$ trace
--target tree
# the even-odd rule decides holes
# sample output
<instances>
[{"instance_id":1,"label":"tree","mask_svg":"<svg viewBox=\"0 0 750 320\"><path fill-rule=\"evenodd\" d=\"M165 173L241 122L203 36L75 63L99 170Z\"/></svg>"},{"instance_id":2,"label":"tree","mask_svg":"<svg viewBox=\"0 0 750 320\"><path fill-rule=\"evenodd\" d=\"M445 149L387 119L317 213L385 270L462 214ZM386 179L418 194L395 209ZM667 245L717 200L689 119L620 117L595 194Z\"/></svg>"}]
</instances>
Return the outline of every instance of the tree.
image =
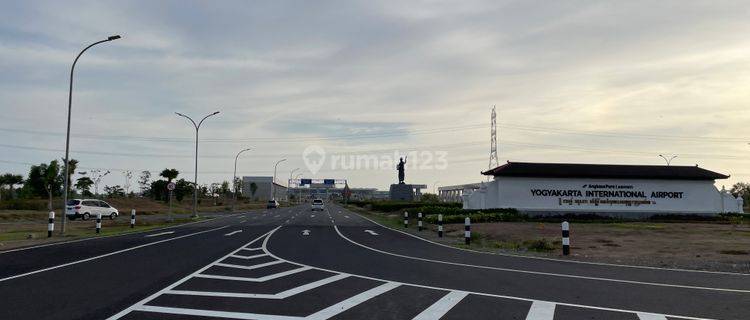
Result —
<instances>
[{"instance_id":1,"label":"tree","mask_svg":"<svg viewBox=\"0 0 750 320\"><path fill-rule=\"evenodd\" d=\"M183 200L186 195L188 195L192 194L194 190L193 185L193 183L189 182L184 179L179 179L176 183L174 194L175 198L180 202Z\"/></svg>"},{"instance_id":2,"label":"tree","mask_svg":"<svg viewBox=\"0 0 750 320\"><path fill-rule=\"evenodd\" d=\"M167 186L168 182L165 180L156 180L151 183L149 190L149 194L154 200L161 201L161 200L168 201L168 193Z\"/></svg>"},{"instance_id":3,"label":"tree","mask_svg":"<svg viewBox=\"0 0 750 320\"><path fill-rule=\"evenodd\" d=\"M239 199L242 194L243 186L243 182L241 178L237 177L234 182L234 190L233 192L238 195L237 196Z\"/></svg>"},{"instance_id":4,"label":"tree","mask_svg":"<svg viewBox=\"0 0 750 320\"><path fill-rule=\"evenodd\" d=\"M435 203L440 202L438 195L430 193L424 193L426 194L422 194L421 197L420 201L422 202Z\"/></svg>"},{"instance_id":5,"label":"tree","mask_svg":"<svg viewBox=\"0 0 750 320\"><path fill-rule=\"evenodd\" d=\"M57 160L52 160L49 165L44 165L42 175L45 190L47 191L48 197L48 210L52 210L52 200L53 194L57 194L59 193L63 178L60 173L60 167Z\"/></svg>"},{"instance_id":6,"label":"tree","mask_svg":"<svg viewBox=\"0 0 750 320\"><path fill-rule=\"evenodd\" d=\"M254 197L256 192L258 188L257 184L255 182L251 182L249 187L250 187L251 196Z\"/></svg>"},{"instance_id":7,"label":"tree","mask_svg":"<svg viewBox=\"0 0 750 320\"><path fill-rule=\"evenodd\" d=\"M179 173L180 172L176 169L164 169L159 175L167 179L168 182L172 182L172 180L176 179Z\"/></svg>"},{"instance_id":8,"label":"tree","mask_svg":"<svg viewBox=\"0 0 750 320\"><path fill-rule=\"evenodd\" d=\"M151 174L150 171L142 171L139 177L138 183L140 187L141 194L144 195L148 194L149 190Z\"/></svg>"},{"instance_id":9,"label":"tree","mask_svg":"<svg viewBox=\"0 0 750 320\"><path fill-rule=\"evenodd\" d=\"M84 176L77 179L75 186L77 189L81 191L82 195L85 196L89 197L93 195L90 190L91 187L94 183L94 181L89 178Z\"/></svg>"},{"instance_id":10,"label":"tree","mask_svg":"<svg viewBox=\"0 0 750 320\"><path fill-rule=\"evenodd\" d=\"M745 202L745 203L749 203L750 201L750 183L740 182L738 182L731 187L730 192L733 196L737 197L741 197Z\"/></svg>"},{"instance_id":11,"label":"tree","mask_svg":"<svg viewBox=\"0 0 750 320\"><path fill-rule=\"evenodd\" d=\"M68 186L72 186L72 182L71 178L72 176L75 172L79 163L79 161L75 159L69 159L68 164L68 173L67 177L68 181ZM66 159L62 158L61 157L61 162L64 166L65 160ZM60 171L64 172L65 168L63 166Z\"/></svg>"},{"instance_id":12,"label":"tree","mask_svg":"<svg viewBox=\"0 0 750 320\"><path fill-rule=\"evenodd\" d=\"M225 196L229 195L230 193L229 181L223 181L221 184L220 189L220 193Z\"/></svg>"},{"instance_id":13,"label":"tree","mask_svg":"<svg viewBox=\"0 0 750 320\"><path fill-rule=\"evenodd\" d=\"M14 186L23 182L23 177L20 175L8 173L4 173L6 174L0 175L0 200L2 200L2 193L4 186L8 185L9 189L9 195L11 198L15 197L14 190Z\"/></svg>"},{"instance_id":14,"label":"tree","mask_svg":"<svg viewBox=\"0 0 750 320\"><path fill-rule=\"evenodd\" d=\"M109 198L118 197L124 197L125 195L125 191L120 185L110 186L112 187L108 186L105 185L104 190L107 195Z\"/></svg>"}]
</instances>

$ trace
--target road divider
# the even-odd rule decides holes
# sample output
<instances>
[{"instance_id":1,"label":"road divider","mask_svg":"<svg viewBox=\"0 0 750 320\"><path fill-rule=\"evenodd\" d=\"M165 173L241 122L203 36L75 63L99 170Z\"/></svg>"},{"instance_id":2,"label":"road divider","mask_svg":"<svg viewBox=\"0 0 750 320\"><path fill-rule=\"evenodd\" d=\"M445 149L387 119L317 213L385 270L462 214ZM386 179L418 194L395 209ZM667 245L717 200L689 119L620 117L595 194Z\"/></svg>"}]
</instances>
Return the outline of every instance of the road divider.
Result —
<instances>
[{"instance_id":1,"label":"road divider","mask_svg":"<svg viewBox=\"0 0 750 320\"><path fill-rule=\"evenodd\" d=\"M567 221L563 221L561 226L562 228L562 239L563 251L563 255L569 255L570 253L570 249L569 228L569 224Z\"/></svg>"},{"instance_id":2,"label":"road divider","mask_svg":"<svg viewBox=\"0 0 750 320\"><path fill-rule=\"evenodd\" d=\"M100 234L101 230L101 213L97 213L96 220L96 234Z\"/></svg>"},{"instance_id":3,"label":"road divider","mask_svg":"<svg viewBox=\"0 0 750 320\"><path fill-rule=\"evenodd\" d=\"M54 211L50 211L49 213L48 222L48 238L52 236L52 232L54 231L54 223L55 213Z\"/></svg>"},{"instance_id":4,"label":"road divider","mask_svg":"<svg viewBox=\"0 0 750 320\"><path fill-rule=\"evenodd\" d=\"M133 209L131 211L130 228L134 228L135 224L136 211L137 210Z\"/></svg>"},{"instance_id":5,"label":"road divider","mask_svg":"<svg viewBox=\"0 0 750 320\"><path fill-rule=\"evenodd\" d=\"M464 233L465 239L465 244L470 246L471 234L470 228L471 226L470 218L467 216L465 219L465 235Z\"/></svg>"},{"instance_id":6,"label":"road divider","mask_svg":"<svg viewBox=\"0 0 750 320\"><path fill-rule=\"evenodd\" d=\"M443 237L443 227L442 222L443 224L443 218L442 214L439 214L438 217L438 237Z\"/></svg>"}]
</instances>

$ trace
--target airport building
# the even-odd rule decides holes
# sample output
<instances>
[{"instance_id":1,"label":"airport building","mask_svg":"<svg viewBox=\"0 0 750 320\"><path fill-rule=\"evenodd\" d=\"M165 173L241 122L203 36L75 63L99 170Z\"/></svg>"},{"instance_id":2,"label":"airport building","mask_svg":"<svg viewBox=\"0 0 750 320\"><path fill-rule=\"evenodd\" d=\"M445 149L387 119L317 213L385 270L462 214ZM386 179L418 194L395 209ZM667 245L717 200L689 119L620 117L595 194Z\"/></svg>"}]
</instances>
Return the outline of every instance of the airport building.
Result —
<instances>
[{"instance_id":1,"label":"airport building","mask_svg":"<svg viewBox=\"0 0 750 320\"><path fill-rule=\"evenodd\" d=\"M490 181L475 185L461 185L461 197L464 209L511 208L534 215L554 215L570 213L586 213L637 218L660 214L714 215L720 213L743 213L743 201L723 189L719 191L715 186L715 180L726 179L730 176L693 166L617 165L543 163L509 162L481 173L494 178ZM444 194L452 195L455 190L441 190L441 197L451 199Z\"/></svg>"}]
</instances>

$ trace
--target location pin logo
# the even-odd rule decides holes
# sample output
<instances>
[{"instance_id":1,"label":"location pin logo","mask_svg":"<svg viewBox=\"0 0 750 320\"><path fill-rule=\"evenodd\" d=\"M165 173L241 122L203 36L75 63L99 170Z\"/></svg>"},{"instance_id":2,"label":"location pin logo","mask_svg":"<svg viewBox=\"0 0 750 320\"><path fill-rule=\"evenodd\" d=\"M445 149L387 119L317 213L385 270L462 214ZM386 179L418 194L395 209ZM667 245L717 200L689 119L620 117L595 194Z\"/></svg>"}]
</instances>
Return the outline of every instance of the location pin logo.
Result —
<instances>
[{"instance_id":1,"label":"location pin logo","mask_svg":"<svg viewBox=\"0 0 750 320\"><path fill-rule=\"evenodd\" d=\"M321 147L317 145L311 145L304 149L302 156L304 163L309 171L314 175L321 169L324 164L325 160L325 150Z\"/></svg>"}]
</instances>

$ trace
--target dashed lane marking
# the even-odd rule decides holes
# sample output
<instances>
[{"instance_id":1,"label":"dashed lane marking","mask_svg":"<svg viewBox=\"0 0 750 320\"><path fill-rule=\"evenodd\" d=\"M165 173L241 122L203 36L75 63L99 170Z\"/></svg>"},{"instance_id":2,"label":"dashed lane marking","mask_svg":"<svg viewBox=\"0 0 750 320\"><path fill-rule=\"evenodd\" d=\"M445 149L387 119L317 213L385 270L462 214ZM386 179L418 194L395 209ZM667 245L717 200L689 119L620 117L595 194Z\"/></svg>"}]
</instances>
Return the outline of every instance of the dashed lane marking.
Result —
<instances>
[{"instance_id":1,"label":"dashed lane marking","mask_svg":"<svg viewBox=\"0 0 750 320\"><path fill-rule=\"evenodd\" d=\"M647 313L637 313L638 319L641 320L667 320L667 319L664 315Z\"/></svg>"},{"instance_id":2,"label":"dashed lane marking","mask_svg":"<svg viewBox=\"0 0 750 320\"><path fill-rule=\"evenodd\" d=\"M376 236L379 234L371 230L367 229L368 230L364 230L364 232L374 236Z\"/></svg>"},{"instance_id":3,"label":"dashed lane marking","mask_svg":"<svg viewBox=\"0 0 750 320\"><path fill-rule=\"evenodd\" d=\"M553 320L555 312L555 304L553 303L538 301L534 301L532 304L528 314L527 315L526 320Z\"/></svg>"},{"instance_id":4,"label":"dashed lane marking","mask_svg":"<svg viewBox=\"0 0 750 320\"><path fill-rule=\"evenodd\" d=\"M167 231L169 232L163 232L154 234L150 234L144 236L146 237L153 237L165 235L172 234L176 231Z\"/></svg>"},{"instance_id":5,"label":"dashed lane marking","mask_svg":"<svg viewBox=\"0 0 750 320\"><path fill-rule=\"evenodd\" d=\"M223 235L226 236L231 236L235 234L243 232L243 230L237 230Z\"/></svg>"}]
</instances>

